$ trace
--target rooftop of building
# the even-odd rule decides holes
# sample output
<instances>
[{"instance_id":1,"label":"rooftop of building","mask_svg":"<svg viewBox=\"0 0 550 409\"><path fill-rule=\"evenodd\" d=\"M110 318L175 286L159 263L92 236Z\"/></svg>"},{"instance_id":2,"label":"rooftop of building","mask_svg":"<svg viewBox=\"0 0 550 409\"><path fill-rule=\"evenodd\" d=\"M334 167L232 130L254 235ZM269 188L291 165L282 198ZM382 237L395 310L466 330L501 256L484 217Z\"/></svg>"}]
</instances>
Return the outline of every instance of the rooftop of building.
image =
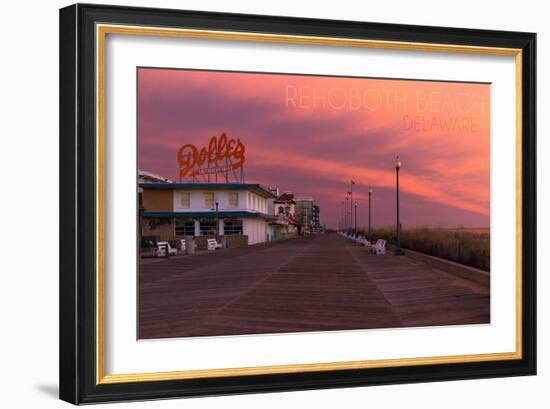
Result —
<instances>
[{"instance_id":1,"label":"rooftop of building","mask_svg":"<svg viewBox=\"0 0 550 409\"><path fill-rule=\"evenodd\" d=\"M217 212L212 210L208 211L180 211L176 212L172 211L146 211L142 213L142 216L148 218L174 218L172 217L181 218L213 218L218 217L219 219L230 218L260 218L268 220L277 220L276 216L264 213L252 211L247 211L243 210L235 211L222 210Z\"/></svg>"},{"instance_id":2,"label":"rooftop of building","mask_svg":"<svg viewBox=\"0 0 550 409\"><path fill-rule=\"evenodd\" d=\"M259 184L245 183L202 183L194 182L172 183L164 183L147 182L143 183L139 183L139 187L146 189L170 189L177 190L175 189L188 190L245 190L250 191L264 198L276 198L276 196L269 190Z\"/></svg>"},{"instance_id":3,"label":"rooftop of building","mask_svg":"<svg viewBox=\"0 0 550 409\"><path fill-rule=\"evenodd\" d=\"M275 203L291 203L295 204L294 198L294 194L287 192L286 192L282 194L275 200Z\"/></svg>"}]
</instances>

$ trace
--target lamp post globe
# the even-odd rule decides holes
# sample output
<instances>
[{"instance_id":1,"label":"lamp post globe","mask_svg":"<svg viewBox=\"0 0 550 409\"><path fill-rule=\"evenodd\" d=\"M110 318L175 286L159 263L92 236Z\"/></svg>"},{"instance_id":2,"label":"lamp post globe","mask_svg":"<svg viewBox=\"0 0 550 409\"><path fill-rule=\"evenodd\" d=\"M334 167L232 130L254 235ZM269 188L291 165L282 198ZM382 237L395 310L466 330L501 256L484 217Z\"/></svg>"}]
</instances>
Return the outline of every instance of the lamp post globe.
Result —
<instances>
[{"instance_id":1,"label":"lamp post globe","mask_svg":"<svg viewBox=\"0 0 550 409\"><path fill-rule=\"evenodd\" d=\"M397 156L395 162L395 167L398 172L400 168L401 168L402 164L400 159L399 156Z\"/></svg>"}]
</instances>

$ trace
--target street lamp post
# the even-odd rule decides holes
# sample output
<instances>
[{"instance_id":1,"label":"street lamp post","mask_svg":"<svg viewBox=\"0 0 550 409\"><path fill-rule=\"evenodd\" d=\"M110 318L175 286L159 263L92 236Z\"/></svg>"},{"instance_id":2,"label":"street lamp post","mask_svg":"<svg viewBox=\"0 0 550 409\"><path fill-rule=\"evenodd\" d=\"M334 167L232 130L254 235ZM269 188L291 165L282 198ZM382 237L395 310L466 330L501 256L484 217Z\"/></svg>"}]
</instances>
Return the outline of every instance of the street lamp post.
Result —
<instances>
[{"instance_id":1,"label":"street lamp post","mask_svg":"<svg viewBox=\"0 0 550 409\"><path fill-rule=\"evenodd\" d=\"M345 206L345 230L348 231L349 225L349 213L347 203L349 201L349 197L347 195L345 198L346 203Z\"/></svg>"},{"instance_id":2,"label":"street lamp post","mask_svg":"<svg viewBox=\"0 0 550 409\"><path fill-rule=\"evenodd\" d=\"M370 241L371 235L371 199L373 191L372 188L369 188L368 197L369 195L369 200L368 219L368 238Z\"/></svg>"},{"instance_id":3,"label":"street lamp post","mask_svg":"<svg viewBox=\"0 0 550 409\"><path fill-rule=\"evenodd\" d=\"M357 233L357 211L358 205L356 201L354 205L355 211L355 220L354 231L356 235Z\"/></svg>"},{"instance_id":4,"label":"street lamp post","mask_svg":"<svg viewBox=\"0 0 550 409\"><path fill-rule=\"evenodd\" d=\"M219 215L218 213L219 203L216 199L215 205L216 219L216 229L215 236L218 237L219 233Z\"/></svg>"},{"instance_id":5,"label":"street lamp post","mask_svg":"<svg viewBox=\"0 0 550 409\"><path fill-rule=\"evenodd\" d=\"M397 220L396 231L396 242L395 255L402 255L403 253L400 240L401 238L400 213L399 196L399 171L402 164L398 155L395 160L396 178L396 216Z\"/></svg>"},{"instance_id":6,"label":"street lamp post","mask_svg":"<svg viewBox=\"0 0 550 409\"><path fill-rule=\"evenodd\" d=\"M340 230L343 231L344 229L344 214L345 210L344 209L345 203L343 200L341 203L342 207L341 208L340 225Z\"/></svg>"},{"instance_id":7,"label":"street lamp post","mask_svg":"<svg viewBox=\"0 0 550 409\"><path fill-rule=\"evenodd\" d=\"M349 193L351 202L350 203L350 211L351 215L350 224L350 229L353 230L353 225L354 227L353 220L353 186L355 183L352 179L350 182L350 189Z\"/></svg>"},{"instance_id":8,"label":"street lamp post","mask_svg":"<svg viewBox=\"0 0 550 409\"><path fill-rule=\"evenodd\" d=\"M350 191L350 205L349 212L350 216L349 225L350 233L353 233L353 201L351 198L352 193Z\"/></svg>"}]
</instances>

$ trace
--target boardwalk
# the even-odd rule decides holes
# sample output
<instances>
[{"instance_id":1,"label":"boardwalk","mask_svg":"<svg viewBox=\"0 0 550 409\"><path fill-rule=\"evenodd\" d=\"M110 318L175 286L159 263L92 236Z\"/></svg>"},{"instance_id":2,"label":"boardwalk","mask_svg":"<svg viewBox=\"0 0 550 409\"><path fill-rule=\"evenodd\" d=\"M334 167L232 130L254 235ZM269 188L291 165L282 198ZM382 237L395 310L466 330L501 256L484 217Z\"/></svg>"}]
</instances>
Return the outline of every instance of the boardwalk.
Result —
<instances>
[{"instance_id":1,"label":"boardwalk","mask_svg":"<svg viewBox=\"0 0 550 409\"><path fill-rule=\"evenodd\" d=\"M338 330L485 323L489 322L489 290L404 256L374 256L361 247L335 234L327 234L264 245L228 249L195 256L183 256L165 260L145 260L140 264L139 281L139 335L141 339L154 338Z\"/></svg>"}]
</instances>

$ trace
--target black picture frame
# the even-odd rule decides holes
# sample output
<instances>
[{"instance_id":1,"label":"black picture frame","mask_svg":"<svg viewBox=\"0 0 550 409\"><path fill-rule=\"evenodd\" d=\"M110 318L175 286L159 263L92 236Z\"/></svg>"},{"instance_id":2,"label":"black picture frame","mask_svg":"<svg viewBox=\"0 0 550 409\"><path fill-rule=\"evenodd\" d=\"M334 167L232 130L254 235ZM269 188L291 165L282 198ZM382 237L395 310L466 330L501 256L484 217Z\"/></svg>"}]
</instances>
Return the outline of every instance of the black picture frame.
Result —
<instances>
[{"instance_id":1,"label":"black picture frame","mask_svg":"<svg viewBox=\"0 0 550 409\"><path fill-rule=\"evenodd\" d=\"M417 26L236 14L78 4L60 9L60 323L60 399L76 404L116 401L316 389L526 375L536 375L536 59L536 34L532 33ZM515 48L522 50L522 196L522 359L496 361L458 363L312 372L103 384L97 382L96 327L96 183L96 74L95 70L96 46L95 23L105 23L293 35L492 47Z\"/></svg>"}]
</instances>

